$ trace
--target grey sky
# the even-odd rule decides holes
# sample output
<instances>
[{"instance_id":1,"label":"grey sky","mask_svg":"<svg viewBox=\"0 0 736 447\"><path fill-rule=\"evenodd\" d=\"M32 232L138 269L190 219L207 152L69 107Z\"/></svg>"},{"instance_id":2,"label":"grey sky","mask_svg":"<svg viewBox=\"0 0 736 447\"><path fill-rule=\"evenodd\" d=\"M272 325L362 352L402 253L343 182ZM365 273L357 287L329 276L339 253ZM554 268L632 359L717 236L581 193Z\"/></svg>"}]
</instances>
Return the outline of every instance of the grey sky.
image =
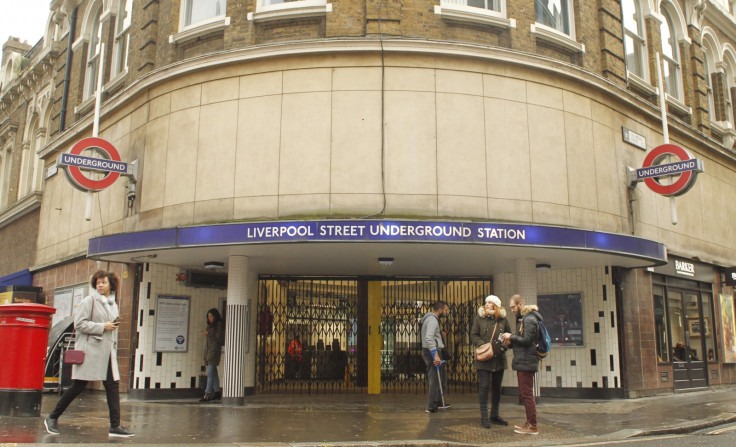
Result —
<instances>
[{"instance_id":1,"label":"grey sky","mask_svg":"<svg viewBox=\"0 0 736 447\"><path fill-rule=\"evenodd\" d=\"M33 45L43 37L44 32L49 13L50 0L0 0L0 45L4 44L8 40L9 36L19 37L21 41L28 41L29 44Z\"/></svg>"}]
</instances>

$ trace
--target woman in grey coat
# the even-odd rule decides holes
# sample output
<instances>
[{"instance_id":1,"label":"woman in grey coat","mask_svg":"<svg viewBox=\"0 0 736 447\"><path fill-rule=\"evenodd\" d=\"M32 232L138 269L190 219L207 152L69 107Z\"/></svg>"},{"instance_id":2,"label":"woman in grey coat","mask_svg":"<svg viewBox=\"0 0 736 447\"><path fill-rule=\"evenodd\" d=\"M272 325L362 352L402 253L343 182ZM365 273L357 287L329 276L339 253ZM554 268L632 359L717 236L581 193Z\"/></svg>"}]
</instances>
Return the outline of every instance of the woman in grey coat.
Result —
<instances>
[{"instance_id":1,"label":"woman in grey coat","mask_svg":"<svg viewBox=\"0 0 736 447\"><path fill-rule=\"evenodd\" d=\"M72 385L64 393L54 409L45 419L44 424L48 434L59 434L57 420L69 405L85 388L90 381L102 381L106 393L110 422L109 437L130 437L135 435L120 425L119 373L117 361L117 345L119 321L119 309L115 300L120 280L116 273L99 270L91 277L90 284L94 291L80 302L74 319L75 335L75 349L85 352L84 363L72 366Z\"/></svg>"},{"instance_id":2,"label":"woman in grey coat","mask_svg":"<svg viewBox=\"0 0 736 447\"><path fill-rule=\"evenodd\" d=\"M505 347L503 351L495 354L492 359L485 361L475 361L474 366L477 371L479 383L479 399L481 418L481 425L486 428L490 428L492 423L500 425L509 425L506 421L500 417L499 410L503 376L507 365ZM497 339L500 334L510 332L511 328L506 316L506 312L497 296L491 295L485 298L485 306L478 308L478 314L474 319L471 330L471 342L477 347ZM491 393L491 417L488 416L488 401L489 389Z\"/></svg>"},{"instance_id":3,"label":"woman in grey coat","mask_svg":"<svg viewBox=\"0 0 736 447\"><path fill-rule=\"evenodd\" d=\"M207 330L201 332L206 336L206 340L204 352L204 359L207 370L207 383L204 396L199 401L220 400L222 393L219 382L219 376L217 368L220 362L221 356L221 349L224 344L225 338L225 332L224 323L219 312L216 308L211 308L207 314Z\"/></svg>"}]
</instances>

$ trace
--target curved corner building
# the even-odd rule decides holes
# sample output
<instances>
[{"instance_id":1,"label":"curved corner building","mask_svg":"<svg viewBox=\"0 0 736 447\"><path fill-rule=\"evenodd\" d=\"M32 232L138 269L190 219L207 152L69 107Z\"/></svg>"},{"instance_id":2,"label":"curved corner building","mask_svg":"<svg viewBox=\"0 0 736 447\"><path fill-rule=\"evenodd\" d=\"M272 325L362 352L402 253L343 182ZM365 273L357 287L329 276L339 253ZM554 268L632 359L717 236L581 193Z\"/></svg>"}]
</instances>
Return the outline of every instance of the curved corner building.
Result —
<instances>
[{"instance_id":1,"label":"curved corner building","mask_svg":"<svg viewBox=\"0 0 736 447\"><path fill-rule=\"evenodd\" d=\"M68 308L96 267L114 269L124 278L120 299L126 321L120 365L127 365L129 392L145 396L196 388L201 371L206 311L216 307L226 314L227 337L221 374L226 398L237 400L253 392L383 393L414 392L425 387L418 320L438 298L451 304L450 316L445 323L451 392L471 392L477 386L469 337L471 321L487 294L499 295L506 306L513 293L540 307L554 345L538 376L542 395L604 398L641 396L687 388L710 387L736 382L736 344L733 287L725 274L736 264L736 162L733 97L736 92L736 21L729 1L389 0L187 0L52 0L49 28L25 70L3 81L0 156L5 164L1 209L12 209L26 196L10 186L22 184L20 152L36 153L38 186L25 189L43 197L30 215L38 224L34 258L27 267L51 304ZM101 90L99 132L137 172L88 198L68 181L56 159L79 141L94 134L95 96ZM649 166L646 155L667 141L684 149L704 167L686 193L669 198L630 178L629 171ZM288 355L287 346L298 333L304 349L301 361ZM656 179L658 185L672 185L688 172ZM503 387L515 393L516 377L508 372ZM0 228L7 235L18 233L12 222ZM681 161L661 156L655 164ZM105 175L83 170L91 180Z\"/></svg>"}]
</instances>

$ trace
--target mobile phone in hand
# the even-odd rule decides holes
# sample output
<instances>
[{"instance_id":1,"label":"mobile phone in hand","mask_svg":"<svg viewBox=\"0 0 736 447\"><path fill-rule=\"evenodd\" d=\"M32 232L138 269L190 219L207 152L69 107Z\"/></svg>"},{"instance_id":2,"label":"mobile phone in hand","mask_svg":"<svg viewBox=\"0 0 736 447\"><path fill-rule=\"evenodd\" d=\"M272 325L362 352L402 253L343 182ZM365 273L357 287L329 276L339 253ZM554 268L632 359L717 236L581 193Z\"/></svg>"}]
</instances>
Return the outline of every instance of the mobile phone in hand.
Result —
<instances>
[{"instance_id":1,"label":"mobile phone in hand","mask_svg":"<svg viewBox=\"0 0 736 447\"><path fill-rule=\"evenodd\" d=\"M119 316L117 316L113 321L113 323L118 323L122 322L122 318Z\"/></svg>"}]
</instances>

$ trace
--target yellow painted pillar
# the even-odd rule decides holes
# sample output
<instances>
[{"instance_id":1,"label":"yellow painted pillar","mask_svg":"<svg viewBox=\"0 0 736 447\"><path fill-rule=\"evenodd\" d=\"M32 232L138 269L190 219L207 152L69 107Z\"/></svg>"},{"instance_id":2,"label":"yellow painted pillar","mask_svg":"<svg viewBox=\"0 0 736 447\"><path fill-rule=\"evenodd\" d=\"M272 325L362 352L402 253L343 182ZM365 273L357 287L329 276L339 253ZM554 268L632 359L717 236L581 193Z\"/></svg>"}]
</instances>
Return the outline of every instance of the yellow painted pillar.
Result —
<instances>
[{"instance_id":1,"label":"yellow painted pillar","mask_svg":"<svg viewBox=\"0 0 736 447\"><path fill-rule=\"evenodd\" d=\"M381 327L381 314L382 290L380 281L370 281L368 284L368 344L367 352L368 362L368 394L380 394L381 390L381 352L383 345L383 338L380 331Z\"/></svg>"}]
</instances>

